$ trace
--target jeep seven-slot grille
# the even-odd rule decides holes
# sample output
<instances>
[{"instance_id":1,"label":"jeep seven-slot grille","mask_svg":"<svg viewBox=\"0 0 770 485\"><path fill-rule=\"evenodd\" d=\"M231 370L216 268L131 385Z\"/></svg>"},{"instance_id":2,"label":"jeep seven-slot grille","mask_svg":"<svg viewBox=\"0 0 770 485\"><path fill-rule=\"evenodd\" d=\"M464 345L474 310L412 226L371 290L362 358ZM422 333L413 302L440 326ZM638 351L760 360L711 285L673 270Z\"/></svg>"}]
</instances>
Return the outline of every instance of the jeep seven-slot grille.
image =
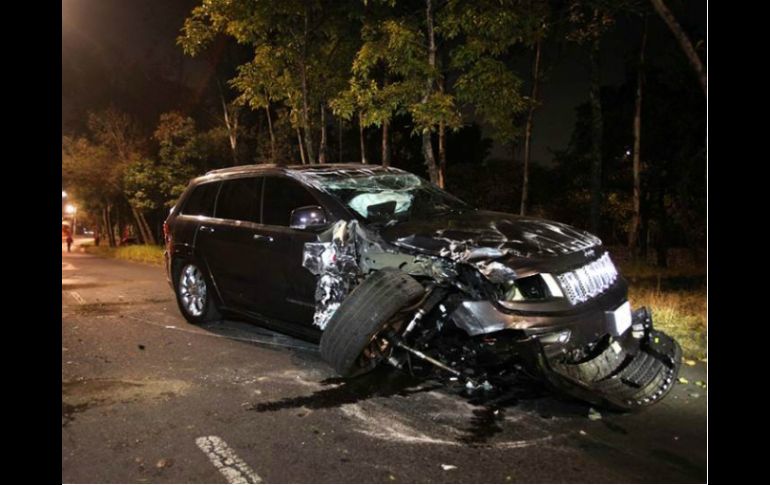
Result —
<instances>
[{"instance_id":1,"label":"jeep seven-slot grille","mask_svg":"<svg viewBox=\"0 0 770 485\"><path fill-rule=\"evenodd\" d=\"M590 263L577 269L557 275L557 279L571 304L583 302L600 294L610 287L618 277L618 273L607 252L605 252L601 257Z\"/></svg>"}]
</instances>

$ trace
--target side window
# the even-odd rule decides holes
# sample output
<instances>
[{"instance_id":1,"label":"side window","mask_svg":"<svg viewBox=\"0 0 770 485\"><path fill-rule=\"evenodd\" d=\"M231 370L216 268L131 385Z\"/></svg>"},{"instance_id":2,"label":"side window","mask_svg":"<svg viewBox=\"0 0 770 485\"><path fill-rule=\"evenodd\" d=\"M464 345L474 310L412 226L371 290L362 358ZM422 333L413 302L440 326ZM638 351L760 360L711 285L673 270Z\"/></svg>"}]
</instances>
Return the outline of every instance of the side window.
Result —
<instances>
[{"instance_id":1,"label":"side window","mask_svg":"<svg viewBox=\"0 0 770 485\"><path fill-rule=\"evenodd\" d=\"M262 187L262 177L248 177L223 181L216 207L216 217L220 218L253 222L259 223L260 211L260 203Z\"/></svg>"},{"instance_id":2,"label":"side window","mask_svg":"<svg viewBox=\"0 0 770 485\"><path fill-rule=\"evenodd\" d=\"M182 208L181 213L185 215L204 216L213 216L215 199L219 185L219 182L211 182L195 187Z\"/></svg>"},{"instance_id":3,"label":"side window","mask_svg":"<svg viewBox=\"0 0 770 485\"><path fill-rule=\"evenodd\" d=\"M305 206L316 205L320 205L308 190L295 181L287 178L277 177L266 177L265 182L265 189L263 211L262 215L264 224L283 226L289 226L291 213L294 209Z\"/></svg>"}]
</instances>

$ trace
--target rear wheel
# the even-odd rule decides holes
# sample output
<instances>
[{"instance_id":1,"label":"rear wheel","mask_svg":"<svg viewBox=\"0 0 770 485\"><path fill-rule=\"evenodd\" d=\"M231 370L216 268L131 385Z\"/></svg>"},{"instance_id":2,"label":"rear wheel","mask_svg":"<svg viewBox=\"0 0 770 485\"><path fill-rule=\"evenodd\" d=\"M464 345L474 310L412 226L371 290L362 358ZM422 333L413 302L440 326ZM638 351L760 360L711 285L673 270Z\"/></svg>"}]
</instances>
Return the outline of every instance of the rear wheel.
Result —
<instances>
[{"instance_id":1,"label":"rear wheel","mask_svg":"<svg viewBox=\"0 0 770 485\"><path fill-rule=\"evenodd\" d=\"M213 293L213 289L209 282L208 277L194 261L181 261L174 265L174 284L177 302L182 314L189 323L200 324L221 320L221 315L218 309Z\"/></svg>"},{"instance_id":2,"label":"rear wheel","mask_svg":"<svg viewBox=\"0 0 770 485\"><path fill-rule=\"evenodd\" d=\"M350 293L330 319L321 337L320 348L322 357L331 365L340 376L349 377L361 374L373 369L382 358L386 357L390 349L388 343L379 337L386 331L399 331L403 325L406 315L401 311L417 301L424 293L424 289L420 283L410 276L394 268L386 268L372 274Z\"/></svg>"}]
</instances>

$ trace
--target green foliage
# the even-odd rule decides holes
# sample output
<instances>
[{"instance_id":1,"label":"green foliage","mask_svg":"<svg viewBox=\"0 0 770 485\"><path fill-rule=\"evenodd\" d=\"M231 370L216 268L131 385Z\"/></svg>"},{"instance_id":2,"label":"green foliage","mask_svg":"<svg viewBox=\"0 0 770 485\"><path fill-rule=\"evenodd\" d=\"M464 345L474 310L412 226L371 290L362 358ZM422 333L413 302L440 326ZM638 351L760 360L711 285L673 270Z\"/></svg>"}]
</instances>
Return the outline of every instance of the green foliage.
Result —
<instances>
[{"instance_id":1,"label":"green foliage","mask_svg":"<svg viewBox=\"0 0 770 485\"><path fill-rule=\"evenodd\" d=\"M526 99L521 95L522 81L516 74L501 61L487 56L482 56L469 64L466 71L458 77L455 86L458 98L474 107L476 112L492 129L493 137L502 142L508 142L520 136L523 129L515 123L516 116L525 111L528 106Z\"/></svg>"},{"instance_id":2,"label":"green foliage","mask_svg":"<svg viewBox=\"0 0 770 485\"><path fill-rule=\"evenodd\" d=\"M159 143L159 158L155 161L143 158L134 162L127 168L124 178L125 190L130 202L138 208L149 210L172 206L184 190L191 178L200 173L202 166L202 144L193 120L178 113L173 112L162 114L153 138Z\"/></svg>"},{"instance_id":3,"label":"green foliage","mask_svg":"<svg viewBox=\"0 0 770 485\"><path fill-rule=\"evenodd\" d=\"M340 2L328 0L284 0L280 2L261 0L205 0L190 13L177 41L188 55L200 55L218 35L226 36L253 49L253 59L237 68L237 74L229 83L239 92L238 103L257 110L268 107L273 103L281 103L289 108L288 115L293 127L304 126L303 114L306 106L308 110L307 128L313 130L312 119L334 94L345 88L352 57L357 48L358 33L357 12L362 6L359 2ZM312 132L304 135L312 139Z\"/></svg>"},{"instance_id":4,"label":"green foliage","mask_svg":"<svg viewBox=\"0 0 770 485\"><path fill-rule=\"evenodd\" d=\"M363 43L358 51L352 64L352 77L347 90L339 93L329 104L334 113L348 120L356 113L360 113L363 126L380 126L398 113L405 112L412 116L414 134L433 130L441 123L451 129L458 129L462 122L453 94L432 91L426 96L426 85L434 84L440 75L438 68L430 67L426 34L413 15L405 15L397 9L392 8L366 24L362 31Z\"/></svg>"},{"instance_id":5,"label":"green foliage","mask_svg":"<svg viewBox=\"0 0 770 485\"><path fill-rule=\"evenodd\" d=\"M640 15L649 10L646 0L571 0L566 7L566 16L569 29L566 35L567 39L581 45L589 45L597 41L611 28L615 25L616 19L619 15L628 14Z\"/></svg>"},{"instance_id":6,"label":"green foliage","mask_svg":"<svg viewBox=\"0 0 770 485\"><path fill-rule=\"evenodd\" d=\"M545 26L549 14L546 1L484 0L473 2L451 0L441 16L440 29L450 39L454 39L460 43L452 52L451 65L458 73L455 87L459 101L472 107L477 115L491 128L493 137L503 143L509 143L519 137L523 131L517 122L519 116L531 106L528 98L522 95L522 80L509 66L515 46L530 45L545 35Z\"/></svg>"},{"instance_id":7,"label":"green foliage","mask_svg":"<svg viewBox=\"0 0 770 485\"><path fill-rule=\"evenodd\" d=\"M76 138L64 137L62 141L62 177L64 182L69 189L70 195L81 203L84 209L96 212L105 202L119 197L122 191L120 170L111 153L106 147L92 142L84 137Z\"/></svg>"}]
</instances>

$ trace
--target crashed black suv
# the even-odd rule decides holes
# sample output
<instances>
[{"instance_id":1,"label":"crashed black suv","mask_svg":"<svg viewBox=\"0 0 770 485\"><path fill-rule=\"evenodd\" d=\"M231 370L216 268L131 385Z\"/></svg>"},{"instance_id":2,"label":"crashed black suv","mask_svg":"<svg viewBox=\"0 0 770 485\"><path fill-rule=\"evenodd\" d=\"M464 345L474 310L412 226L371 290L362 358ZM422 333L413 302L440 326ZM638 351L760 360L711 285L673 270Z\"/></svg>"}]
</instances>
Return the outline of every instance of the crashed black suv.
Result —
<instances>
[{"instance_id":1,"label":"crashed black suv","mask_svg":"<svg viewBox=\"0 0 770 485\"><path fill-rule=\"evenodd\" d=\"M627 299L627 286L598 238L564 224L503 213L478 210L415 175L397 169L355 164L306 166L253 165L213 171L192 181L166 220L166 270L182 313L192 324L216 320L223 314L254 320L280 331L320 343L321 354L342 377L355 376L383 363L413 372L425 368L469 389L492 388L497 377L521 371L582 400L626 411L657 402L670 390L679 370L682 350L672 338L654 329L650 312L643 308L633 311Z\"/></svg>"}]
</instances>

